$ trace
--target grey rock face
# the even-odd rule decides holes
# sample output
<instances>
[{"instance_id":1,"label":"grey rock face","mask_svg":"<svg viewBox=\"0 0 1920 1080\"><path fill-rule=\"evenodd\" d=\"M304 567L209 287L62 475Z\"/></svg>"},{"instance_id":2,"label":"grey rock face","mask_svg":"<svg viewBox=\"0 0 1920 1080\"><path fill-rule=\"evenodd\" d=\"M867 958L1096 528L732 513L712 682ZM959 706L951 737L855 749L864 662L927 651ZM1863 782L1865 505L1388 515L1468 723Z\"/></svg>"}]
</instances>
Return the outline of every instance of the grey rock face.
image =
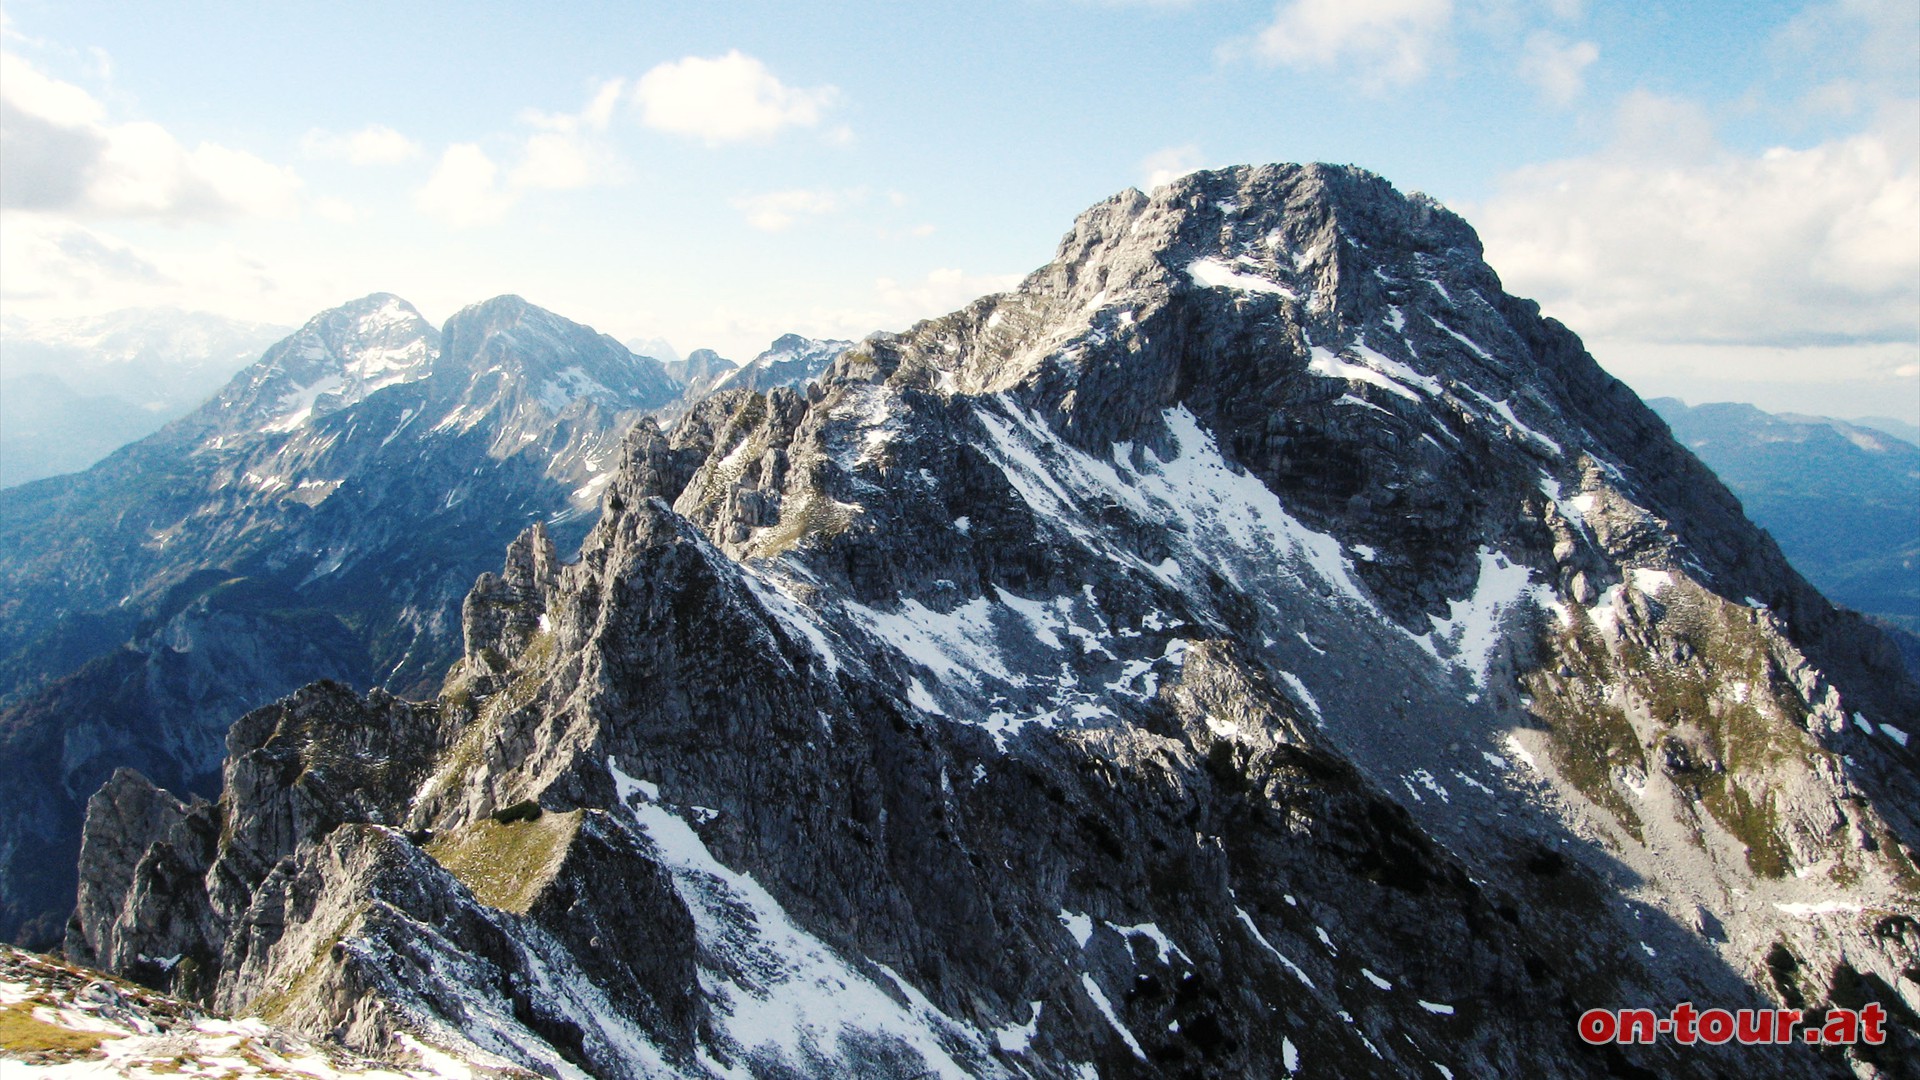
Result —
<instances>
[{"instance_id":1,"label":"grey rock face","mask_svg":"<svg viewBox=\"0 0 1920 1080\"><path fill-rule=\"evenodd\" d=\"M235 716L319 676L364 685L371 681L365 647L339 619L305 609L283 591L231 579L218 582L173 615L126 644L0 713L0 753L10 766L0 774L0 869L0 904L11 917L10 932L45 945L57 940L76 886L74 863L87 796L120 769L132 768L182 794L217 796L225 732Z\"/></svg>"},{"instance_id":2,"label":"grey rock face","mask_svg":"<svg viewBox=\"0 0 1920 1080\"><path fill-rule=\"evenodd\" d=\"M807 388L716 393L665 432L643 420L624 439L601 518L568 566L531 530L465 605L466 654L430 705L314 688L235 725L215 856L177 903L205 911L219 973L201 997L373 1050L410 1037L551 1075L1176 1076L1247 1075L1899 1075L1917 1058L1907 1020L1886 1048L1586 1047L1572 1025L1586 1007L1882 1002L1903 1018L1916 1009L1914 687L1877 633L1808 588L1706 470L1561 327L1502 292L1464 221L1355 169L1280 166L1201 173L1088 210L1051 262L1013 291L846 352ZM110 890L141 874L99 866L72 939L109 956L127 932ZM102 857L139 846L113 809L101 803Z\"/></svg>"}]
</instances>

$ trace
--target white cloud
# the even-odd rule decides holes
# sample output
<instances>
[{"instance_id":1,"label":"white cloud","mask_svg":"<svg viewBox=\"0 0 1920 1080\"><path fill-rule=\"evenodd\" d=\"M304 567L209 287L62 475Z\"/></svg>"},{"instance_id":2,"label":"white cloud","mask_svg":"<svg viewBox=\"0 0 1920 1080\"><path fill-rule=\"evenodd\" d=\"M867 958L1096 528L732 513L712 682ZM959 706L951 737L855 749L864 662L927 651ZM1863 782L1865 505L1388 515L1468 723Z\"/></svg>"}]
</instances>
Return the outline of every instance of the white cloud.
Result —
<instances>
[{"instance_id":1,"label":"white cloud","mask_svg":"<svg viewBox=\"0 0 1920 1080\"><path fill-rule=\"evenodd\" d=\"M1273 22L1259 32L1250 49L1260 59L1302 69L1341 68L1351 72L1359 83L1374 90L1414 82L1427 72L1437 51L1442 48L1453 14L1452 0L1287 0L1277 11Z\"/></svg>"},{"instance_id":2,"label":"white cloud","mask_svg":"<svg viewBox=\"0 0 1920 1080\"><path fill-rule=\"evenodd\" d=\"M578 114L548 113L537 110L525 110L521 117L535 127L561 132L604 131L609 125L626 89L625 79L617 78L605 81L595 90L587 105Z\"/></svg>"},{"instance_id":3,"label":"white cloud","mask_svg":"<svg viewBox=\"0 0 1920 1080\"><path fill-rule=\"evenodd\" d=\"M291 169L271 164L249 153L204 141L189 150L161 125L145 121L110 123L103 105L79 87L51 78L20 57L8 53L0 67L0 205L9 210L28 210L84 217L144 217L174 220L202 220L241 216L288 217L298 213L301 181Z\"/></svg>"},{"instance_id":4,"label":"white cloud","mask_svg":"<svg viewBox=\"0 0 1920 1080\"><path fill-rule=\"evenodd\" d=\"M131 287L165 285L169 280L148 255L115 238L70 222L42 215L11 215L6 223L6 242L0 245L0 296L8 300L87 300Z\"/></svg>"},{"instance_id":5,"label":"white cloud","mask_svg":"<svg viewBox=\"0 0 1920 1080\"><path fill-rule=\"evenodd\" d=\"M1526 39L1518 71L1524 80L1538 88L1549 101L1560 106L1570 105L1583 91L1586 71L1599 57L1599 48L1590 41L1569 42L1551 31L1536 31Z\"/></svg>"},{"instance_id":6,"label":"white cloud","mask_svg":"<svg viewBox=\"0 0 1920 1080\"><path fill-rule=\"evenodd\" d=\"M1197 145L1189 143L1183 145L1164 148L1147 156L1139 165L1146 190L1152 190L1201 168L1203 159Z\"/></svg>"},{"instance_id":7,"label":"white cloud","mask_svg":"<svg viewBox=\"0 0 1920 1080\"><path fill-rule=\"evenodd\" d=\"M1790 347L1652 342L1629 338L1586 338L1587 348L1603 366L1644 396L1675 396L1694 404L1732 400L1749 402L1769 411L1852 417L1889 414L1920 424L1920 347L1912 342Z\"/></svg>"},{"instance_id":8,"label":"white cloud","mask_svg":"<svg viewBox=\"0 0 1920 1080\"><path fill-rule=\"evenodd\" d=\"M1623 151L1523 168L1502 180L1500 194L1475 213L1492 265L1519 291L1536 296L1577 330L1653 340L1734 342L1781 345L1833 340L1890 340L1913 335L1913 312L1920 308L1920 177L1911 145L1872 130L1805 149L1776 148L1751 158L1708 147L1691 158L1655 159L1644 153L1654 134L1642 131Z\"/></svg>"},{"instance_id":9,"label":"white cloud","mask_svg":"<svg viewBox=\"0 0 1920 1080\"><path fill-rule=\"evenodd\" d=\"M848 206L864 201L866 193L862 188L838 192L830 190L793 189L739 197L730 200L731 204L745 214L750 225L757 229L772 232L784 231L802 217L821 216L835 213Z\"/></svg>"},{"instance_id":10,"label":"white cloud","mask_svg":"<svg viewBox=\"0 0 1920 1080\"><path fill-rule=\"evenodd\" d=\"M604 153L587 141L568 133L544 132L531 135L524 146L522 159L509 178L514 187L561 190L587 187L599 182L612 170Z\"/></svg>"},{"instance_id":11,"label":"white cloud","mask_svg":"<svg viewBox=\"0 0 1920 1080\"><path fill-rule=\"evenodd\" d=\"M515 201L515 195L499 186L499 168L480 146L470 143L449 145L428 181L415 194L415 204L423 212L459 229L497 221Z\"/></svg>"},{"instance_id":12,"label":"white cloud","mask_svg":"<svg viewBox=\"0 0 1920 1080\"><path fill-rule=\"evenodd\" d=\"M301 145L303 153L312 158L345 160L356 165L397 163L418 157L422 152L418 143L386 125L372 124L356 132L341 135L318 129L311 130L303 137Z\"/></svg>"},{"instance_id":13,"label":"white cloud","mask_svg":"<svg viewBox=\"0 0 1920 1080\"><path fill-rule=\"evenodd\" d=\"M640 77L634 96L641 107L643 123L655 129L700 138L710 145L766 138L789 126L810 127L817 125L825 111L838 99L838 91L830 85L806 89L785 86L758 60L734 50L715 58L690 57L657 66Z\"/></svg>"},{"instance_id":14,"label":"white cloud","mask_svg":"<svg viewBox=\"0 0 1920 1080\"><path fill-rule=\"evenodd\" d=\"M1620 105L1614 144L1595 155L1524 168L1502 178L1497 196L1469 212L1485 243L1488 259L1512 291L1540 299L1544 308L1594 343L1596 356L1640 387L1678 393L1674 379L1724 380L1718 396L1741 398L1738 382L1764 380L1889 387L1886 381L1917 352L1915 314L1920 307L1920 149L1914 143L1920 115L1913 107L1890 109L1874 127L1805 148L1774 148L1757 155L1736 154L1718 144L1697 107L1638 93Z\"/></svg>"},{"instance_id":15,"label":"white cloud","mask_svg":"<svg viewBox=\"0 0 1920 1080\"><path fill-rule=\"evenodd\" d=\"M612 79L599 86L580 113L547 113L535 110L523 111L522 120L540 130L526 139L521 152L521 160L509 178L514 188L562 190L579 188L618 181L623 173L616 157L598 133L605 131L625 91L625 80Z\"/></svg>"},{"instance_id":16,"label":"white cloud","mask_svg":"<svg viewBox=\"0 0 1920 1080\"><path fill-rule=\"evenodd\" d=\"M552 113L531 109L521 112L520 122L537 129L529 135L496 138L497 143L516 142L517 161L506 171L477 142L449 145L428 181L414 192L417 209L458 229L497 222L529 190L567 190L620 182L625 170L602 136L623 94L626 83L616 78L596 88L585 107L579 113Z\"/></svg>"},{"instance_id":17,"label":"white cloud","mask_svg":"<svg viewBox=\"0 0 1920 1080\"><path fill-rule=\"evenodd\" d=\"M364 262L347 269L326 266L323 261L265 258L232 242L219 240L183 246L162 241L155 247L136 244L102 229L44 214L14 211L4 218L5 241L0 244L0 296L9 311L35 318L93 315L120 308L165 306L218 312L261 321L298 322L322 307L368 289Z\"/></svg>"},{"instance_id":18,"label":"white cloud","mask_svg":"<svg viewBox=\"0 0 1920 1080\"><path fill-rule=\"evenodd\" d=\"M671 340L710 346L737 360L754 355L780 334L794 331L808 336L859 339L880 330L903 330L921 320L947 314L985 294L1003 291L1019 284L1022 274L974 274L953 267L932 270L922 277L903 281L890 278L875 279L870 294L852 305L779 308L764 304L747 311L719 305L702 317L694 317L664 328L648 323Z\"/></svg>"},{"instance_id":19,"label":"white cloud","mask_svg":"<svg viewBox=\"0 0 1920 1080\"><path fill-rule=\"evenodd\" d=\"M930 271L922 280L902 283L890 278L877 278L874 287L884 311L875 322L879 324L903 327L919 320L947 314L984 295L1011 289L1022 280L1023 274L973 274L957 268L938 268Z\"/></svg>"},{"instance_id":20,"label":"white cloud","mask_svg":"<svg viewBox=\"0 0 1920 1080\"><path fill-rule=\"evenodd\" d=\"M359 220L360 214L348 201L335 197L318 197L312 203L312 211L322 219L341 224L353 224Z\"/></svg>"},{"instance_id":21,"label":"white cloud","mask_svg":"<svg viewBox=\"0 0 1920 1080\"><path fill-rule=\"evenodd\" d=\"M1831 0L1808 5L1783 27L1773 43L1775 53L1783 62L1829 77L1842 77L1874 85L1881 91L1899 96L1912 96L1916 66L1920 68L1920 35L1914 32L1919 15L1913 0Z\"/></svg>"}]
</instances>

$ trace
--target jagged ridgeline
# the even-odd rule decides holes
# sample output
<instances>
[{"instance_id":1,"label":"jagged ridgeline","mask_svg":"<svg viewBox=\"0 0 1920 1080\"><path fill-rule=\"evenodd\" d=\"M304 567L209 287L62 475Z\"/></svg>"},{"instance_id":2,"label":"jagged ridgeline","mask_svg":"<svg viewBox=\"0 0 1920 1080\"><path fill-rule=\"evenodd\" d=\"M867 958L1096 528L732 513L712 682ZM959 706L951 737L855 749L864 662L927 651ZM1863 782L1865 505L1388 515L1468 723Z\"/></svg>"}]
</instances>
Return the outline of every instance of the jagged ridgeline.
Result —
<instances>
[{"instance_id":1,"label":"jagged ridgeline","mask_svg":"<svg viewBox=\"0 0 1920 1080\"><path fill-rule=\"evenodd\" d=\"M0 771L0 936L41 948L57 943L75 897L74 867L86 798L120 766L182 793L218 794L224 736L234 717L320 678L429 697L461 650L460 605L477 574L498 564L500 549L531 522L544 520L571 551L595 519L625 431L643 415L676 415L729 371L760 389L816 375L845 343L784 337L743 371L705 350L671 371L594 330L509 296L462 308L438 330L401 298L379 293L320 314L264 355L197 411L82 473L0 491L0 758L12 767Z\"/></svg>"},{"instance_id":2,"label":"jagged ridgeline","mask_svg":"<svg viewBox=\"0 0 1920 1080\"><path fill-rule=\"evenodd\" d=\"M1466 222L1357 169L1277 166L1208 172L1098 204L1019 288L846 352L807 390L720 390L671 426L635 425L576 561L533 527L465 600L463 657L426 703L318 683L233 725L219 802L182 801L123 771L90 803L70 955L370 1053L420 1042L476 1061L563 1076L1838 1076L1911 1070L1916 996L1914 686L1880 635L1808 588L1718 482L1564 328L1503 291ZM1585 1047L1573 1021L1587 1007L1850 1005L1881 1000L1896 1030L1884 1048Z\"/></svg>"}]
</instances>

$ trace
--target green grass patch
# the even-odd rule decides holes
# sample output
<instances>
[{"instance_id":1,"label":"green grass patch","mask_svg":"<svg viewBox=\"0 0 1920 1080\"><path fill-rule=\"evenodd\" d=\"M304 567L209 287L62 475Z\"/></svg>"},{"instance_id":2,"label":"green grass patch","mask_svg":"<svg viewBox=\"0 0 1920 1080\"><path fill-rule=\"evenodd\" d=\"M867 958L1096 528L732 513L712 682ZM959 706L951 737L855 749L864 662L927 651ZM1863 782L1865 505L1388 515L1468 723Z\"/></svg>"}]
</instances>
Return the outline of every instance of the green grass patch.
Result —
<instances>
[{"instance_id":1,"label":"green grass patch","mask_svg":"<svg viewBox=\"0 0 1920 1080\"><path fill-rule=\"evenodd\" d=\"M104 1039L120 1037L103 1033L82 1031L41 1020L34 1016L35 1003L31 1000L12 1003L0 1008L0 1049L11 1054L31 1054L82 1055L97 1051Z\"/></svg>"},{"instance_id":2,"label":"green grass patch","mask_svg":"<svg viewBox=\"0 0 1920 1080\"><path fill-rule=\"evenodd\" d=\"M463 883L483 905L525 915L540 892L558 871L582 820L582 810L563 813L543 813L537 818L504 824L490 819L479 820L425 846L428 854Z\"/></svg>"}]
</instances>

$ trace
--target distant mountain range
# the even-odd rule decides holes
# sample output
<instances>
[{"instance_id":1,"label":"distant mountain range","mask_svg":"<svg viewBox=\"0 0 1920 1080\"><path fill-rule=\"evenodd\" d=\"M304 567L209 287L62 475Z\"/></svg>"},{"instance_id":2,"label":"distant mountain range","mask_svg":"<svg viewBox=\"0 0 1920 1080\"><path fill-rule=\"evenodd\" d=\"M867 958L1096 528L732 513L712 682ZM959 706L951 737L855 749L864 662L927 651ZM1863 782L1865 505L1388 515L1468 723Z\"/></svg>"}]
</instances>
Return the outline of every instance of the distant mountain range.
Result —
<instances>
[{"instance_id":1,"label":"distant mountain range","mask_svg":"<svg viewBox=\"0 0 1920 1080\"><path fill-rule=\"evenodd\" d=\"M321 314L260 356L199 408L82 472L0 490L0 755L15 765L0 780L0 933L45 943L72 897L68 859L43 859L42 852L74 850L84 798L118 766L132 766L183 790L215 793L225 730L232 717L319 678L419 695L432 692L461 646L460 601L506 542L532 522L544 522L563 545L575 544L597 516L623 434L639 417L684 406L689 388L657 360L635 355L610 337L509 296L465 308L437 329L401 298L379 293Z\"/></svg>"},{"instance_id":2,"label":"distant mountain range","mask_svg":"<svg viewBox=\"0 0 1920 1080\"><path fill-rule=\"evenodd\" d=\"M1772 533L1791 562L1831 599L1920 636L1920 446L1867 424L1799 414L1770 414L1747 404L1715 403L1690 407L1675 398L1659 398L1647 402L1670 426L1676 438L1709 465L1741 500L1749 517ZM1912 661L1920 664L1920 638L1904 641ZM1894 428L1898 421L1875 421Z\"/></svg>"},{"instance_id":3,"label":"distant mountain range","mask_svg":"<svg viewBox=\"0 0 1920 1080\"><path fill-rule=\"evenodd\" d=\"M0 319L0 488L85 468L126 443L145 436L192 410L289 330L281 326L236 321L205 313L162 309L129 309L97 317L31 322L15 318Z\"/></svg>"},{"instance_id":4,"label":"distant mountain range","mask_svg":"<svg viewBox=\"0 0 1920 1080\"><path fill-rule=\"evenodd\" d=\"M1897 418L1881 416L1855 417L1850 424L1893 435L1909 443L1920 445L1920 426ZM1792 419L1796 414L1782 414ZM1822 420L1830 418L1811 418Z\"/></svg>"}]
</instances>

